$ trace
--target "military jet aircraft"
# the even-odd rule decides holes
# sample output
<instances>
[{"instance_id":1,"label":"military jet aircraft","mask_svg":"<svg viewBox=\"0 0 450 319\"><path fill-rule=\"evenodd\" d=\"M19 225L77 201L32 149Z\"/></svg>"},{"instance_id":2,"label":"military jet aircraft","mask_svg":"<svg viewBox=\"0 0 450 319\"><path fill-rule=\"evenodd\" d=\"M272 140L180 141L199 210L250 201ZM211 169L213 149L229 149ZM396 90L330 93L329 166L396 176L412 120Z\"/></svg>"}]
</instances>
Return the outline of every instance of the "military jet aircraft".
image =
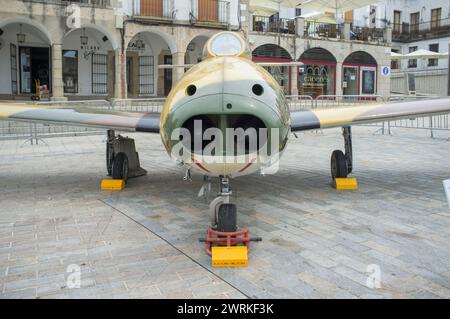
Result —
<instances>
[{"instance_id":1,"label":"military jet aircraft","mask_svg":"<svg viewBox=\"0 0 450 319\"><path fill-rule=\"evenodd\" d=\"M288 143L291 132L343 127L345 151L335 150L331 156L331 178L347 177L352 171L353 165L352 156L351 125L450 113L450 99L444 99L386 104L375 104L336 108L316 109L291 112L282 89L271 75L262 67L251 61L248 47L244 39L234 32L221 32L212 37L207 43L205 60L191 67L174 87L167 98L161 113L138 113L82 108L68 108L49 106L0 104L0 120L21 121L51 124L62 124L101 128L108 131L106 163L109 175L116 179L125 179L145 174L139 165L139 160L132 140L115 135L115 131L153 133L159 133L163 144L169 154L190 173L191 170L204 176L219 178L219 196L210 204L211 222L218 229L232 231L236 228L236 205L230 202L231 190L228 179L256 173L268 173L277 164Z\"/></svg>"}]
</instances>

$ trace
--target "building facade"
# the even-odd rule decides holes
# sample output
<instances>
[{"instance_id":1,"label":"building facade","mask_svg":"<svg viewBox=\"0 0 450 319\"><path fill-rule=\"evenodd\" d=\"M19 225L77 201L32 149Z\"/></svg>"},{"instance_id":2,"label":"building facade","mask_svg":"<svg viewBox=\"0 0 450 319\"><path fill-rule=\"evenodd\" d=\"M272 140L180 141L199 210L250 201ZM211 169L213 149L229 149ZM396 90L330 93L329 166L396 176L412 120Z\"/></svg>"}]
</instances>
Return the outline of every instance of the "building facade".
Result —
<instances>
[{"instance_id":1,"label":"building facade","mask_svg":"<svg viewBox=\"0 0 450 319\"><path fill-rule=\"evenodd\" d=\"M286 94L311 96L340 95L389 96L389 75L383 75L382 68L390 65L390 49L391 37L389 29L384 30L372 28L365 38L353 39L350 22L336 23L317 23L298 16L295 9L285 9L279 14L268 17L261 17L253 13L248 0L106 0L59 1L55 0L0 0L1 9L0 14L0 97L4 99L29 99L39 87L46 86L53 100L80 99L113 99L165 97L184 72L184 68L161 68L157 66L170 64L177 65L192 64L201 61L205 43L214 34L225 29L239 32L248 40L254 61L267 62L303 62L300 66L267 67L284 88Z\"/></svg>"},{"instance_id":2,"label":"building facade","mask_svg":"<svg viewBox=\"0 0 450 319\"><path fill-rule=\"evenodd\" d=\"M379 27L392 27L392 51L404 55L419 50L426 50L441 53L448 53L450 42L450 2L446 0L383 0L370 7L366 7L355 10L355 19L354 24L360 26L366 26L371 23ZM406 94L413 92L443 96L447 95L448 59L416 59L393 61L392 66L393 70L392 79L392 92Z\"/></svg>"}]
</instances>

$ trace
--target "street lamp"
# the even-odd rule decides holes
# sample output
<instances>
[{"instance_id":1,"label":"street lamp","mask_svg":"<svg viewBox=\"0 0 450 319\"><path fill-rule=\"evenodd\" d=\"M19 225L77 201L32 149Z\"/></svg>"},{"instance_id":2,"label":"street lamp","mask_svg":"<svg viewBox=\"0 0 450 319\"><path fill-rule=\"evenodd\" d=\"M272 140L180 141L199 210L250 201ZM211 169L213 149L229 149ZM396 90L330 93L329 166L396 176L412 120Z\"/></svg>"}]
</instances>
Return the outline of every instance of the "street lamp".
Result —
<instances>
[{"instance_id":1,"label":"street lamp","mask_svg":"<svg viewBox=\"0 0 450 319\"><path fill-rule=\"evenodd\" d=\"M26 35L22 32L22 24L20 24L20 30L18 34L17 35L17 42L20 44L24 43L26 39Z\"/></svg>"}]
</instances>

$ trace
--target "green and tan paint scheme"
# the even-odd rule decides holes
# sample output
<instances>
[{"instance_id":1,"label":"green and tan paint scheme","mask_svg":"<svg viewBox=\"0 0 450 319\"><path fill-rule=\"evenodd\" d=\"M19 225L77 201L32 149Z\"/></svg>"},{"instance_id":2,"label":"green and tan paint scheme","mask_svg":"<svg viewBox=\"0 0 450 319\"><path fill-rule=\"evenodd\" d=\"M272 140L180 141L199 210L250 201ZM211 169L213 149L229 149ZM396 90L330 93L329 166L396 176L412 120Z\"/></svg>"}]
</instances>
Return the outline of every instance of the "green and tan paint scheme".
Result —
<instances>
[{"instance_id":1,"label":"green and tan paint scheme","mask_svg":"<svg viewBox=\"0 0 450 319\"><path fill-rule=\"evenodd\" d=\"M198 116L215 118L219 130L224 130L230 123L231 118L241 115L248 115L260 120L267 129L277 129L279 133L279 154L270 154L270 156L280 155L286 147L290 131L301 131L399 119L450 113L450 98L442 99L386 104L357 105L349 107L318 109L290 112L281 88L271 75L263 68L252 62L247 54L249 50L244 41L236 32L221 32L212 37L207 44L207 58L190 69L175 86L169 95L163 108L162 114L121 112L109 109L65 108L56 105L48 106L38 106L30 104L16 104L6 103L0 104L0 120L25 121L52 124L61 124L150 133L160 133L163 143L169 155L177 141L170 138L176 128L180 128L188 119ZM219 175L236 176L250 174L258 171L261 167L257 154L248 154L246 163L241 162L226 164L222 163L208 164L192 153L193 162L186 164L203 174L215 176ZM263 93L259 95L254 93L252 89L256 83L263 88ZM195 94L189 91L188 86L196 86ZM273 142L269 136L267 142L268 150Z\"/></svg>"}]
</instances>

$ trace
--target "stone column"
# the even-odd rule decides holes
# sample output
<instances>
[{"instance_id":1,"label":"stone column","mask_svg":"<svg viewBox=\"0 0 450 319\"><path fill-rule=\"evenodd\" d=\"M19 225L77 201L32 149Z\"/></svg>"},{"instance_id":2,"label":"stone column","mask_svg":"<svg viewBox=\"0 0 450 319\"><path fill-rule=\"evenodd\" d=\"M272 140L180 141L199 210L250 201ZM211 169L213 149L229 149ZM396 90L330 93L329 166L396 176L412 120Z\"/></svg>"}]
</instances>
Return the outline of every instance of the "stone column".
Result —
<instances>
[{"instance_id":1,"label":"stone column","mask_svg":"<svg viewBox=\"0 0 450 319\"><path fill-rule=\"evenodd\" d=\"M239 6L240 4L240 15L241 27L244 34L244 38L248 40L248 36L249 32L253 27L252 22L252 17L249 12L249 5L250 1L248 0L241 0Z\"/></svg>"},{"instance_id":2,"label":"stone column","mask_svg":"<svg viewBox=\"0 0 450 319\"><path fill-rule=\"evenodd\" d=\"M384 39L387 44L392 44L392 28L390 27L386 27L384 31Z\"/></svg>"},{"instance_id":3,"label":"stone column","mask_svg":"<svg viewBox=\"0 0 450 319\"><path fill-rule=\"evenodd\" d=\"M295 20L295 29L296 35L302 38L304 37L305 33L305 22L304 18L300 17L296 17Z\"/></svg>"},{"instance_id":4,"label":"stone column","mask_svg":"<svg viewBox=\"0 0 450 319\"><path fill-rule=\"evenodd\" d=\"M346 40L351 40L350 33L351 30L350 23L345 23L344 26L343 33L344 31L343 39Z\"/></svg>"},{"instance_id":5,"label":"stone column","mask_svg":"<svg viewBox=\"0 0 450 319\"><path fill-rule=\"evenodd\" d=\"M336 67L336 80L335 78L336 84L336 95L343 95L343 91L342 84L343 86L342 79L342 71L343 63L341 62L337 62Z\"/></svg>"},{"instance_id":6,"label":"stone column","mask_svg":"<svg viewBox=\"0 0 450 319\"><path fill-rule=\"evenodd\" d=\"M185 63L185 52L177 52L172 55L172 64L175 66L184 65ZM172 88L177 84L185 72L185 69L181 67L175 67L173 70L173 74L172 79L173 77L172 84Z\"/></svg>"},{"instance_id":7,"label":"stone column","mask_svg":"<svg viewBox=\"0 0 450 319\"><path fill-rule=\"evenodd\" d=\"M64 95L64 89L62 71L62 44L53 44L52 47L52 94L51 101L65 101L68 99Z\"/></svg>"},{"instance_id":8,"label":"stone column","mask_svg":"<svg viewBox=\"0 0 450 319\"><path fill-rule=\"evenodd\" d=\"M127 97L123 94L126 93L126 87L124 89L124 85L126 86L126 80L124 84L123 78L124 69L123 66L123 60L122 49L120 48L115 50L115 73L114 94L114 98L117 99L123 99Z\"/></svg>"},{"instance_id":9,"label":"stone column","mask_svg":"<svg viewBox=\"0 0 450 319\"><path fill-rule=\"evenodd\" d=\"M448 62L448 70L449 70L447 83L448 91L448 96L450 96L450 43L449 45L449 49L448 53L449 51Z\"/></svg>"},{"instance_id":10,"label":"stone column","mask_svg":"<svg viewBox=\"0 0 450 319\"><path fill-rule=\"evenodd\" d=\"M292 66L291 69L291 90L290 94L294 96L297 96L298 94L298 66Z\"/></svg>"}]
</instances>

